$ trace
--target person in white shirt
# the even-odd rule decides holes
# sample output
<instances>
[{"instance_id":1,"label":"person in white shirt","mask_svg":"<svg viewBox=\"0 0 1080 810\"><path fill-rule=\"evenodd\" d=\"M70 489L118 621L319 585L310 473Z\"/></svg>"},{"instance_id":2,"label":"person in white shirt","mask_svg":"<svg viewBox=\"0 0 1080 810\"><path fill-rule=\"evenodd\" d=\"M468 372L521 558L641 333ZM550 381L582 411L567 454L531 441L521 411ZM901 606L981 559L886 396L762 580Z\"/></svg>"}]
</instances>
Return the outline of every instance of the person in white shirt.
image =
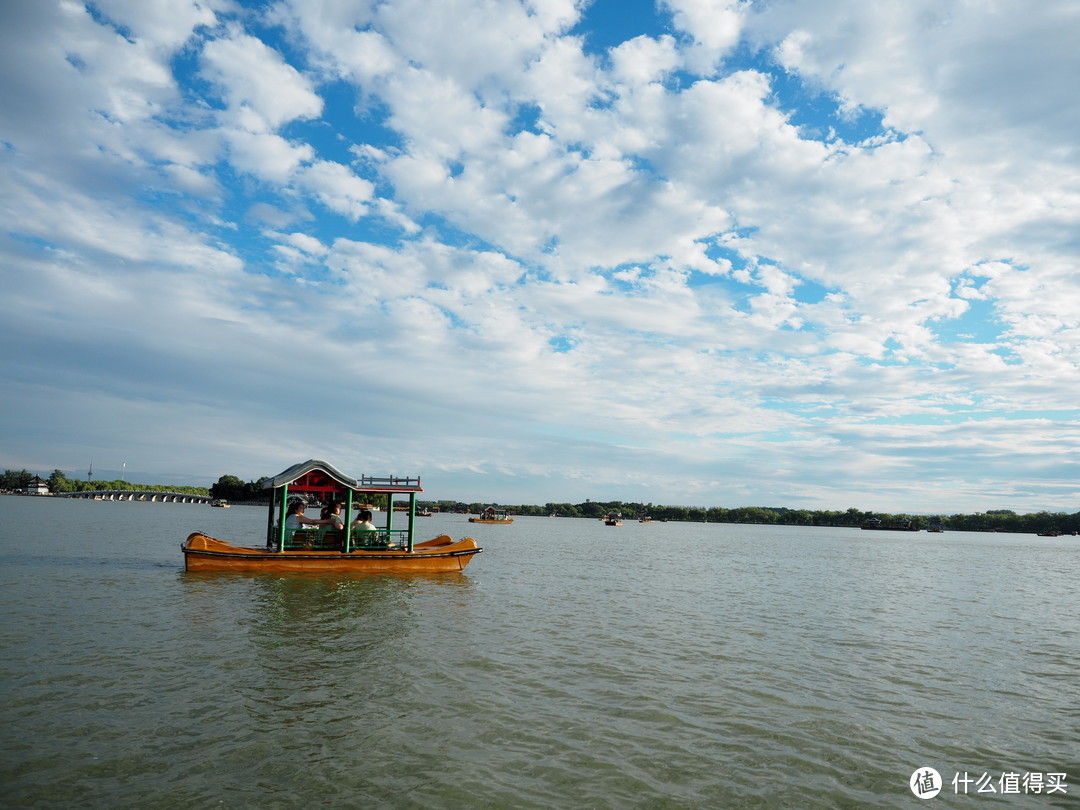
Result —
<instances>
[{"instance_id":1,"label":"person in white shirt","mask_svg":"<svg viewBox=\"0 0 1080 810\"><path fill-rule=\"evenodd\" d=\"M368 510L361 510L357 519L353 523L351 527L353 531L377 531L375 525L371 523L372 517L372 512Z\"/></svg>"},{"instance_id":2,"label":"person in white shirt","mask_svg":"<svg viewBox=\"0 0 1080 810\"><path fill-rule=\"evenodd\" d=\"M304 526L317 526L324 525L330 522L329 520L317 519L308 518L305 514L305 504L301 501L293 501L289 505L285 522L285 529L298 529Z\"/></svg>"}]
</instances>

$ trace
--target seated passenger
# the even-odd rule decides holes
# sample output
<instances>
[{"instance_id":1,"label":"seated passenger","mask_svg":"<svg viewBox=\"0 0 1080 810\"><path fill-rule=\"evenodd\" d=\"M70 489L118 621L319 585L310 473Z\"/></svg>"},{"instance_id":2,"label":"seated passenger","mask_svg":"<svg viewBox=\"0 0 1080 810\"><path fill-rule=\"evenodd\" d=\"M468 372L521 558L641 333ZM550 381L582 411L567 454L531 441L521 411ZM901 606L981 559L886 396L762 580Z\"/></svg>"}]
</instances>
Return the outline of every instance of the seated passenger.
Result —
<instances>
[{"instance_id":1,"label":"seated passenger","mask_svg":"<svg viewBox=\"0 0 1080 810\"><path fill-rule=\"evenodd\" d=\"M322 510L321 517L326 523L327 527L331 530L337 530L339 531L344 529L344 522L341 514L342 504L339 502L332 502Z\"/></svg>"},{"instance_id":2,"label":"seated passenger","mask_svg":"<svg viewBox=\"0 0 1080 810\"><path fill-rule=\"evenodd\" d=\"M305 514L306 505L300 501L294 501L289 504L284 526L285 529L299 529L305 526L320 526L328 524L330 520L320 519L317 520L308 518Z\"/></svg>"},{"instance_id":3,"label":"seated passenger","mask_svg":"<svg viewBox=\"0 0 1080 810\"><path fill-rule=\"evenodd\" d=\"M372 512L368 510L361 510L357 518L352 525L352 531L378 531L372 522Z\"/></svg>"}]
</instances>

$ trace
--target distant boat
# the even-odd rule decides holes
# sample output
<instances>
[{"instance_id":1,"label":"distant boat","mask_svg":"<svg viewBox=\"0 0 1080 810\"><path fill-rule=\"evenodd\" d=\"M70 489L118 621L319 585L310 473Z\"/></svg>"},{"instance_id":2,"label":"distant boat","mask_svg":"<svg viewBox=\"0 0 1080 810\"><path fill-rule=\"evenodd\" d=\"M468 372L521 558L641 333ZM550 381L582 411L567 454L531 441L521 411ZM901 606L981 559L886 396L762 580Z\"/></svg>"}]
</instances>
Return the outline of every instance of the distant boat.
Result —
<instances>
[{"instance_id":1,"label":"distant boat","mask_svg":"<svg viewBox=\"0 0 1080 810\"><path fill-rule=\"evenodd\" d=\"M212 507L225 508L229 508L230 504L224 499L214 499L211 504Z\"/></svg>"},{"instance_id":2,"label":"distant boat","mask_svg":"<svg viewBox=\"0 0 1080 810\"><path fill-rule=\"evenodd\" d=\"M1061 532L1055 529L1052 529L1047 531L1041 532L1038 533L1038 536L1047 537L1056 537L1061 536Z\"/></svg>"},{"instance_id":3,"label":"distant boat","mask_svg":"<svg viewBox=\"0 0 1080 810\"><path fill-rule=\"evenodd\" d=\"M921 531L920 527L916 525L911 519L884 522L876 517L862 524L861 528L865 530L911 531L916 532Z\"/></svg>"},{"instance_id":4,"label":"distant boat","mask_svg":"<svg viewBox=\"0 0 1080 810\"><path fill-rule=\"evenodd\" d=\"M622 526L622 517L620 513L616 513L612 512L604 516L603 520L606 526Z\"/></svg>"},{"instance_id":5,"label":"distant boat","mask_svg":"<svg viewBox=\"0 0 1080 810\"><path fill-rule=\"evenodd\" d=\"M508 524L513 523L513 520L505 510L498 510L493 507L487 507L477 516L468 518L470 523L493 524Z\"/></svg>"}]
</instances>

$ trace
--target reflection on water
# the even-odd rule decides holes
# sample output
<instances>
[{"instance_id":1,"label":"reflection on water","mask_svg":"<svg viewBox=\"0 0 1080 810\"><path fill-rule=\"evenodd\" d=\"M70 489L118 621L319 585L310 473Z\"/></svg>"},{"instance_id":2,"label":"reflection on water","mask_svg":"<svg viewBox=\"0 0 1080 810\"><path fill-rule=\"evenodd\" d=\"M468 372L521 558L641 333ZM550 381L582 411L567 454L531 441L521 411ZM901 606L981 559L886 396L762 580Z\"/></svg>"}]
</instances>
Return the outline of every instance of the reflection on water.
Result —
<instances>
[{"instance_id":1,"label":"reflection on water","mask_svg":"<svg viewBox=\"0 0 1080 810\"><path fill-rule=\"evenodd\" d=\"M268 622L274 631L285 635L302 634L314 625L330 633L351 629L353 619L363 624L384 623L409 610L410 596L439 589L464 592L475 585L463 572L396 574L289 573L275 574L236 572L196 572L180 571L179 577L187 596L193 622L205 619L207 610L218 604L228 604L235 591L243 592L246 605L257 621Z\"/></svg>"},{"instance_id":2,"label":"reflection on water","mask_svg":"<svg viewBox=\"0 0 1080 810\"><path fill-rule=\"evenodd\" d=\"M430 574L368 575L323 573L275 575L214 572L185 572L179 575L185 591L184 610L197 632L218 635L224 623L236 637L226 646L236 655L223 666L240 678L232 684L244 697L246 711L261 723L300 722L314 709L348 713L344 707L375 692L384 693L405 687L413 674L402 669L398 651L418 623L426 621L425 604L466 597L474 583L461 572Z\"/></svg>"}]
</instances>

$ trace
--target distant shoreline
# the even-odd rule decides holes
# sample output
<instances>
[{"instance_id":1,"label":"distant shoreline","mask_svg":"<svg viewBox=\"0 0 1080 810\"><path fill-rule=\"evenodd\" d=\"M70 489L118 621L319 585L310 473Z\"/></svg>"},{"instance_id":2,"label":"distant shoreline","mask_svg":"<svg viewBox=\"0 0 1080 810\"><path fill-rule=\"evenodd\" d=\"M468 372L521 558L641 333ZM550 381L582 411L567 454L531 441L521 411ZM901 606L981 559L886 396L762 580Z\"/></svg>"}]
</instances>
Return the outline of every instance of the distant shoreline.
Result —
<instances>
[{"instance_id":1,"label":"distant shoreline","mask_svg":"<svg viewBox=\"0 0 1080 810\"><path fill-rule=\"evenodd\" d=\"M1048 536L1080 536L1080 514L1042 512L1019 514L1006 510L993 510L981 513L928 516L874 512L790 509L779 507L700 508L645 505L636 503L587 501L581 504L561 504L501 506L508 513L519 516L600 519L607 513L618 511L626 522L661 523L708 523L746 525L768 525L801 527L858 528L875 521L892 522L909 521L919 531L964 531L990 533L1032 534ZM417 501L417 508L439 514L476 514L489 504L442 501ZM78 493L44 493L3 490L0 495L40 498L78 498ZM137 490L99 490L105 492L156 492L211 499L211 494L187 493L141 485ZM229 504L237 506L267 506L268 500L230 500ZM104 498L123 502L129 499Z\"/></svg>"}]
</instances>

